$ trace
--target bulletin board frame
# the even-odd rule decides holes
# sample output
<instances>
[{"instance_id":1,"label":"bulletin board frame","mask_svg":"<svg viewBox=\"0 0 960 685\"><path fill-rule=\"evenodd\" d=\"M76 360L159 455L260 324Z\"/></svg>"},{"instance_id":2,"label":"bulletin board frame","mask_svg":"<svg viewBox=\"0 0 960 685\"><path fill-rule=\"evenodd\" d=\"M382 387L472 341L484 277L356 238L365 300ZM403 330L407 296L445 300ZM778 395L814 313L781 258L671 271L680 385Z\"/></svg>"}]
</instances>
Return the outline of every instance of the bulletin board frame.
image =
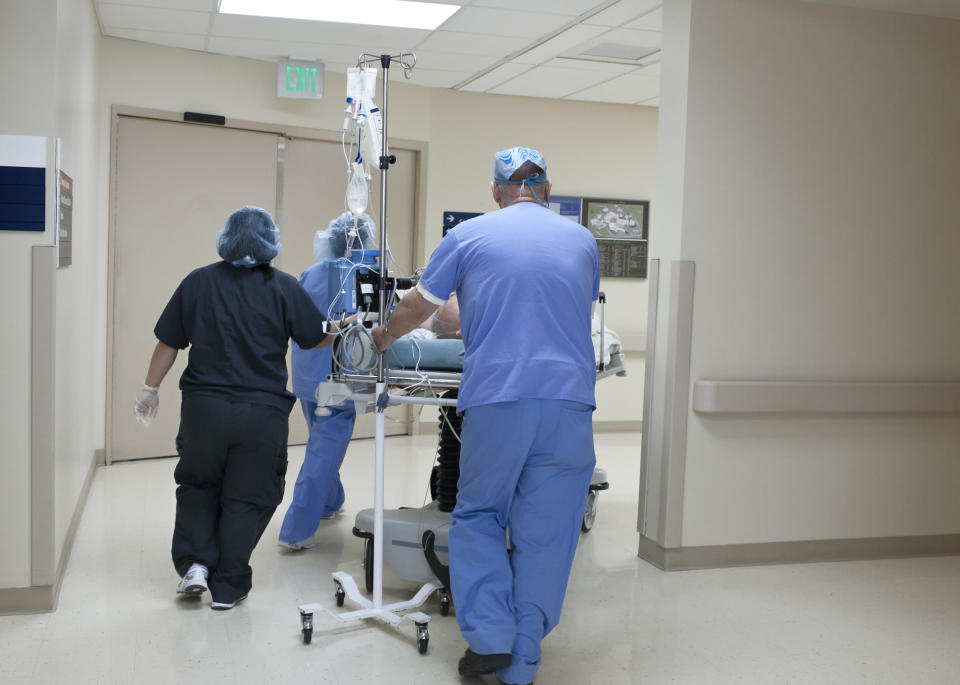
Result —
<instances>
[{"instance_id":1,"label":"bulletin board frame","mask_svg":"<svg viewBox=\"0 0 960 685\"><path fill-rule=\"evenodd\" d=\"M647 275L650 201L591 197L582 200L581 224L596 237L600 259L600 276L606 278L622 278L645 279Z\"/></svg>"}]
</instances>

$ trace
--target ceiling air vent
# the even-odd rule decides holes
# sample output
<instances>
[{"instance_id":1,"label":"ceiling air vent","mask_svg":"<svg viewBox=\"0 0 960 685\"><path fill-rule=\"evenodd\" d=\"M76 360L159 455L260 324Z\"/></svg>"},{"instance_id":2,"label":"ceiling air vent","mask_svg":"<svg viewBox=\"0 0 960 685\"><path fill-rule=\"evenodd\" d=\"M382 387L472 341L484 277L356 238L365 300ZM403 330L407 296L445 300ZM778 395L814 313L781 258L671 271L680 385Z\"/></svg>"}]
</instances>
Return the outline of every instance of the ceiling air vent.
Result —
<instances>
[{"instance_id":1,"label":"ceiling air vent","mask_svg":"<svg viewBox=\"0 0 960 685\"><path fill-rule=\"evenodd\" d=\"M603 58L619 60L638 61L650 55L659 51L659 48L647 47L635 45L618 43L600 43L580 53L583 56L595 58Z\"/></svg>"}]
</instances>

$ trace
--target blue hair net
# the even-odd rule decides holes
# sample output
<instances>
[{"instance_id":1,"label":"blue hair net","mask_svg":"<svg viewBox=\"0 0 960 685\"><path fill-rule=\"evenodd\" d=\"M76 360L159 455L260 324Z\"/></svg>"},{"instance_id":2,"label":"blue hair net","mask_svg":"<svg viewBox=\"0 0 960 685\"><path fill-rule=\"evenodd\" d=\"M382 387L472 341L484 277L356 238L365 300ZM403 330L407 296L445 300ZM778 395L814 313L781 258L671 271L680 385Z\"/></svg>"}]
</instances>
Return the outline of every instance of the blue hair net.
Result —
<instances>
[{"instance_id":1,"label":"blue hair net","mask_svg":"<svg viewBox=\"0 0 960 685\"><path fill-rule=\"evenodd\" d=\"M496 153L493 175L494 182L498 184L519 185L534 185L546 183L546 162L542 154L536 150L524 147L515 147L502 150ZM521 180L511 181L510 178L524 163L529 161L542 169L542 173L532 174Z\"/></svg>"},{"instance_id":2,"label":"blue hair net","mask_svg":"<svg viewBox=\"0 0 960 685\"><path fill-rule=\"evenodd\" d=\"M346 256L347 233L353 229L355 215L351 212L345 212L330 222L327 229L316 231L314 238L314 252L315 262L332 261ZM376 227L371 217L363 213L357 216L357 227L358 235L353 244L353 249L368 249L373 247L373 242L376 231Z\"/></svg>"},{"instance_id":3,"label":"blue hair net","mask_svg":"<svg viewBox=\"0 0 960 685\"><path fill-rule=\"evenodd\" d=\"M222 259L236 266L251 268L261 264L268 264L279 252L281 247L279 230L276 226L270 213L260 207L247 206L233 212L228 218L224 228L217 233L217 250Z\"/></svg>"}]
</instances>

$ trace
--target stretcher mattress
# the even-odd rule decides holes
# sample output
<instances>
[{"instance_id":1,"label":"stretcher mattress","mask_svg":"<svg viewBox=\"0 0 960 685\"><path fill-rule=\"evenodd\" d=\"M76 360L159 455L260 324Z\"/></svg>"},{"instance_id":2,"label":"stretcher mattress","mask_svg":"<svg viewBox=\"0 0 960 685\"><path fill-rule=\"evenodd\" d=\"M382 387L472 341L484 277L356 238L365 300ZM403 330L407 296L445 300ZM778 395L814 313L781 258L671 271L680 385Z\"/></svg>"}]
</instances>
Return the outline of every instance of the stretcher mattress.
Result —
<instances>
[{"instance_id":1,"label":"stretcher mattress","mask_svg":"<svg viewBox=\"0 0 960 685\"><path fill-rule=\"evenodd\" d=\"M416 339L401 338L392 345L388 353L388 364L390 368L416 369L414 368L444 371L463 371L464 345L461 339Z\"/></svg>"}]
</instances>

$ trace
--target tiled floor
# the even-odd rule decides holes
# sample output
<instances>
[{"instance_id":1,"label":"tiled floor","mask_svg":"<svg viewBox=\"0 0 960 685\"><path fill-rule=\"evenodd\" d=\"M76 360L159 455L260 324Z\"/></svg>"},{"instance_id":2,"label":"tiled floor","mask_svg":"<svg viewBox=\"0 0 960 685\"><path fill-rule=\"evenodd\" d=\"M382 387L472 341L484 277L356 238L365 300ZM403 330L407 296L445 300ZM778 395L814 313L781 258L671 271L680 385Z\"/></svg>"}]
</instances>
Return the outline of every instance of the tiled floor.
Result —
<instances>
[{"instance_id":1,"label":"tiled floor","mask_svg":"<svg viewBox=\"0 0 960 685\"><path fill-rule=\"evenodd\" d=\"M348 498L345 514L321 528L319 547L294 554L275 545L282 510L278 512L254 556L254 589L247 601L230 612L213 612L204 601L177 601L169 550L173 511L173 459L121 464L97 471L55 614L0 617L0 684L30 683L297 683L348 685L375 683L422 685L457 683L456 662L465 647L453 617L441 617L434 598L424 608L431 613L429 654L418 654L411 625L400 631L377 624L340 625L319 615L312 645L301 644L298 603L334 602L329 572L340 568L361 578L361 542L350 534L355 513L372 502L372 441L354 442L343 469ZM867 683L960 683L960 558L948 558L751 568L664 574L637 558L635 528L639 466L639 434L598 434L598 462L607 469L612 489L601 494L597 526L582 538L560 626L546 639L538 685L564 684ZM421 505L436 444L433 436L387 439L386 506ZM384 585L387 602L408 597L415 587L388 574ZM289 493L303 450L292 449Z\"/></svg>"}]
</instances>

